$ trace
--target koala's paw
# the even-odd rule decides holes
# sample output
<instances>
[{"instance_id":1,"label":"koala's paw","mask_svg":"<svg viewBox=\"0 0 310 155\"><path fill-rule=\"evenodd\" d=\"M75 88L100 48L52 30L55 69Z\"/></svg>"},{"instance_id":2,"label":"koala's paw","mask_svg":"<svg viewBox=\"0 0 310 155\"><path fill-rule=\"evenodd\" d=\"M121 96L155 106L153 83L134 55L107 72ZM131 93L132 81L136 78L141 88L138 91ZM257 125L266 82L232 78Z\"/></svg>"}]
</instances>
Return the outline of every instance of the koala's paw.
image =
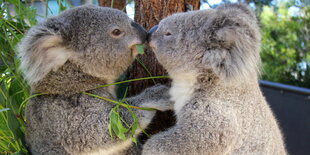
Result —
<instances>
[{"instance_id":1,"label":"koala's paw","mask_svg":"<svg viewBox=\"0 0 310 155\"><path fill-rule=\"evenodd\" d=\"M166 86L161 84L157 84L153 86L144 90L144 92L139 95L140 98L144 98L144 103L140 106L143 107L154 108L160 111L172 110L173 108L173 103L170 99L169 91L169 87Z\"/></svg>"},{"instance_id":2,"label":"koala's paw","mask_svg":"<svg viewBox=\"0 0 310 155\"><path fill-rule=\"evenodd\" d=\"M169 87L165 86L166 85L157 84L157 85L150 87L145 90L140 94L134 97L128 98L127 101L132 105L136 105L136 106L152 108L156 109L160 111L172 110L173 108L173 103L170 99L169 91Z\"/></svg>"},{"instance_id":3,"label":"koala's paw","mask_svg":"<svg viewBox=\"0 0 310 155\"><path fill-rule=\"evenodd\" d=\"M146 89L142 94L142 95L150 101L158 101L164 99L165 99L169 100L170 96L169 95L169 87L166 86L161 84L157 84L153 86Z\"/></svg>"}]
</instances>

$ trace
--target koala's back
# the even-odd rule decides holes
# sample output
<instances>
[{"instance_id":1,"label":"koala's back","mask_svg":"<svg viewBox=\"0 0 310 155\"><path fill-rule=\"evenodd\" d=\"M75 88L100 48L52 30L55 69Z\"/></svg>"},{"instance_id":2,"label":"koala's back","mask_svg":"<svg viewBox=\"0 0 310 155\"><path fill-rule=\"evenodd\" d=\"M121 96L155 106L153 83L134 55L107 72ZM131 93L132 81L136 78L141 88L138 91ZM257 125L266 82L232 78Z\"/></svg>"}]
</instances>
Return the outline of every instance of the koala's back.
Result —
<instances>
[{"instance_id":1,"label":"koala's back","mask_svg":"<svg viewBox=\"0 0 310 155\"><path fill-rule=\"evenodd\" d=\"M272 112L270 108L262 94L258 85L247 86L247 89L235 91L240 94L235 102L231 104L238 105L233 108L238 120L238 124L240 128L240 134L237 139L234 149L233 154L263 154L278 155L282 155L286 154L285 147L283 141L282 135L275 117Z\"/></svg>"},{"instance_id":2,"label":"koala's back","mask_svg":"<svg viewBox=\"0 0 310 155\"><path fill-rule=\"evenodd\" d=\"M121 150L117 149L125 147L111 147L113 146L128 145L128 148L131 144L130 140L122 142L114 137L113 141L109 134L108 127L108 116L111 109L114 105L99 99L85 95L79 94L69 96L52 95L48 96L40 96L32 99L26 108L27 130L26 137L27 143L33 148L30 148L33 154L38 154L95 154L98 152L112 154ZM111 95L107 94L98 94L102 96L111 98Z\"/></svg>"},{"instance_id":3,"label":"koala's back","mask_svg":"<svg viewBox=\"0 0 310 155\"><path fill-rule=\"evenodd\" d=\"M211 89L197 93L193 96L193 100L188 103L180 113L183 113L179 119L181 126L188 127L186 124L190 124L190 130L184 129L187 133L188 139L193 139L195 146L188 150L198 150L201 152L194 152L197 154L202 154L211 147L205 145L208 140L221 147L229 144L227 154L234 154L238 155L247 154L256 154L281 155L286 154L281 133L275 118L260 91L258 87L254 86L250 87L246 86L248 88L242 89L236 89L232 90L228 89L219 89L222 93L213 93L218 92ZM214 134L210 134L212 129L223 130L220 135Z\"/></svg>"}]
</instances>

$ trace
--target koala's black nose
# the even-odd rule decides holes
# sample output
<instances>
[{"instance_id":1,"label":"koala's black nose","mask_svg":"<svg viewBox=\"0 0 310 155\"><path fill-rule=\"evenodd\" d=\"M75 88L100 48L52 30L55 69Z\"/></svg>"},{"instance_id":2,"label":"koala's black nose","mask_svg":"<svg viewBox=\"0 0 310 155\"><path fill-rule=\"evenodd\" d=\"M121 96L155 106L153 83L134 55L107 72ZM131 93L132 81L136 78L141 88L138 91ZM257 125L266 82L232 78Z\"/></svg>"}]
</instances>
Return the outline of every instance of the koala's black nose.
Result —
<instances>
[{"instance_id":1,"label":"koala's black nose","mask_svg":"<svg viewBox=\"0 0 310 155\"><path fill-rule=\"evenodd\" d=\"M143 40L143 44L146 40L147 42L147 33L145 29L140 25L134 22L131 22L132 27L134 27L137 31L141 40L142 42Z\"/></svg>"},{"instance_id":2,"label":"koala's black nose","mask_svg":"<svg viewBox=\"0 0 310 155\"><path fill-rule=\"evenodd\" d=\"M148 31L147 36L147 40L150 41L152 33L153 33L157 30L158 26L159 25L156 25L154 26Z\"/></svg>"}]
</instances>

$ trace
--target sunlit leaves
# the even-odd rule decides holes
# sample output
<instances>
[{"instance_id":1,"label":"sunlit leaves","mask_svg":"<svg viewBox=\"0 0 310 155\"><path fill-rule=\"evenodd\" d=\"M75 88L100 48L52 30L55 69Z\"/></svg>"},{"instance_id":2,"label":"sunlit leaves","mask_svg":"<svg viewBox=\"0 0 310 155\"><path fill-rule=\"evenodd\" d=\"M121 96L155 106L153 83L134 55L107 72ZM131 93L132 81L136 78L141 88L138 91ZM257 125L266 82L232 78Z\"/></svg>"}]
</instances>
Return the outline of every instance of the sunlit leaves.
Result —
<instances>
[{"instance_id":1,"label":"sunlit leaves","mask_svg":"<svg viewBox=\"0 0 310 155\"><path fill-rule=\"evenodd\" d=\"M261 54L263 62L263 79L277 82L306 87L310 88L310 62L309 58L310 52L310 6L296 5L294 9L299 11L298 14L293 14L288 11L291 6L284 2L278 4L277 9L270 7L265 6L260 16L261 29L262 35L262 50Z\"/></svg>"}]
</instances>

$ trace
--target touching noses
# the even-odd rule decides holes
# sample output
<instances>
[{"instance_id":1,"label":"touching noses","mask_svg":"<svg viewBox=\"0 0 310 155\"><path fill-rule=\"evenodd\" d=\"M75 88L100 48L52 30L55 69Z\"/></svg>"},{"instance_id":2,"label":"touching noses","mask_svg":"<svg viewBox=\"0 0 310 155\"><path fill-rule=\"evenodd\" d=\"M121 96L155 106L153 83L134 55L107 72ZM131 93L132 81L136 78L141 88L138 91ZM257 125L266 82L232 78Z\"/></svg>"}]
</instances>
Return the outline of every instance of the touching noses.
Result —
<instances>
[{"instance_id":1,"label":"touching noses","mask_svg":"<svg viewBox=\"0 0 310 155\"><path fill-rule=\"evenodd\" d=\"M158 26L159 25L156 25L154 26L148 31L147 36L147 41L150 42L152 34L157 30Z\"/></svg>"},{"instance_id":2,"label":"touching noses","mask_svg":"<svg viewBox=\"0 0 310 155\"><path fill-rule=\"evenodd\" d=\"M147 42L147 33L145 29L140 25L134 22L131 22L132 27L134 27L136 31L137 31L140 38L143 44L146 40Z\"/></svg>"}]
</instances>

